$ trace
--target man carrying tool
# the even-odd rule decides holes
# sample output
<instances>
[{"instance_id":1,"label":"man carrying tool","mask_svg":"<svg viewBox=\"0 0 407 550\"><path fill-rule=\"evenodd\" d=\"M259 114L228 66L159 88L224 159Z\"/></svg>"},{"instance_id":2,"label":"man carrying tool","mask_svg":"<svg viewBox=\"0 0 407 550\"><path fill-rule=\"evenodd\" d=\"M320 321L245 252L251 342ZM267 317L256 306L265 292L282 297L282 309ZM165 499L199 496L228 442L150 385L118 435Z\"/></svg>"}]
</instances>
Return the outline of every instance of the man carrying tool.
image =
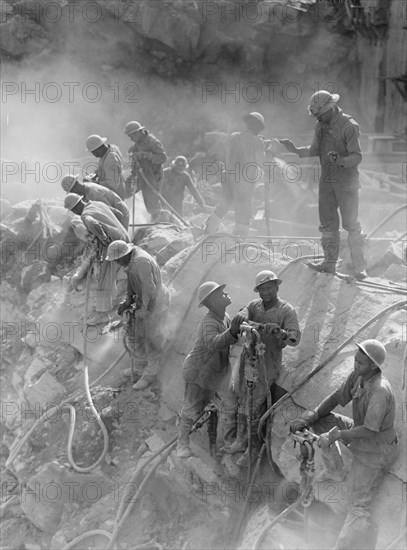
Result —
<instances>
[{"instance_id":1,"label":"man carrying tool","mask_svg":"<svg viewBox=\"0 0 407 550\"><path fill-rule=\"evenodd\" d=\"M377 540L377 529L370 519L372 502L386 474L396 459L399 451L398 438L394 427L395 415L395 400L394 393L389 382L382 374L386 356L385 347L377 340L369 339L358 344L355 356L354 369L341 386L322 401L314 411L307 411L298 419L291 422L291 430L295 432L311 426L317 434L321 434L317 444L323 449L327 449L339 439L348 446L353 456L348 481L349 491L348 495L349 503L348 512L334 549L375 549ZM331 412L339 405L344 406L352 401L353 419Z\"/></svg>"},{"instance_id":2,"label":"man carrying tool","mask_svg":"<svg viewBox=\"0 0 407 550\"><path fill-rule=\"evenodd\" d=\"M161 193L164 199L182 216L183 216L182 204L184 199L185 187L190 192L200 207L204 210L205 206L201 196L195 187L190 176L186 170L188 169L188 164L187 159L183 156L177 156L168 168L164 169L164 176L162 192Z\"/></svg>"},{"instance_id":3,"label":"man carrying tool","mask_svg":"<svg viewBox=\"0 0 407 550\"><path fill-rule=\"evenodd\" d=\"M160 357L165 336L164 332L170 300L169 291L162 282L160 269L154 258L140 247L122 240L118 240L110 244L106 260L111 264L116 263L123 267L127 274L128 283L126 299L119 306L117 314L121 315L130 308L129 314L135 319L135 332L132 343L136 349L136 356L138 361L137 368L142 371L142 377L132 387L137 390L145 389L153 382L160 368Z\"/></svg>"},{"instance_id":4,"label":"man carrying tool","mask_svg":"<svg viewBox=\"0 0 407 550\"><path fill-rule=\"evenodd\" d=\"M264 169L265 153L265 143L259 134L265 127L264 118L260 113L252 112L243 117L246 127L246 131L233 133L230 137L230 144L228 157L226 161L226 170L222 174L222 199L206 222L205 233L212 234L218 230L223 218L232 207L235 211L235 224L233 233L237 235L246 236L249 232L251 220L253 216L252 205L252 199L256 183L261 182Z\"/></svg>"},{"instance_id":5,"label":"man carrying tool","mask_svg":"<svg viewBox=\"0 0 407 550\"><path fill-rule=\"evenodd\" d=\"M237 438L229 448L225 448L224 452L232 454L237 452L246 451L237 463L240 467L248 464L248 442L247 438L248 416L251 416L251 430L252 434L256 433L259 420L266 410L268 390L271 392L271 400L273 404L287 392L276 383L280 375L282 366L282 350L287 346L296 346L300 343L301 333L296 312L292 306L278 297L279 286L283 282L271 271L265 269L256 275L254 291L259 293L260 298L253 300L245 307L240 310L237 318L240 323L247 323L255 328L261 336L262 342L265 346L264 362L265 368L265 373L258 367L258 381L254 387L253 394L252 410L248 411L248 390L244 374L244 357L242 353L239 377L239 406ZM259 443L255 437L255 444Z\"/></svg>"},{"instance_id":6,"label":"man carrying tool","mask_svg":"<svg viewBox=\"0 0 407 550\"><path fill-rule=\"evenodd\" d=\"M99 160L98 166L94 175L89 177L88 179L115 192L122 200L124 197L124 183L123 172L122 155L119 148L115 145L111 144L107 144L107 138L103 138L98 135L92 135L87 138L86 145L89 152Z\"/></svg>"},{"instance_id":7,"label":"man carrying tool","mask_svg":"<svg viewBox=\"0 0 407 550\"><path fill-rule=\"evenodd\" d=\"M130 175L126 180L126 185L130 184L135 186L134 192L141 190L146 209L150 215L152 223L159 221L161 209L161 205L160 198L154 193L153 188L160 194L163 178L163 169L162 165L166 162L167 156L160 141L151 134L137 121L130 121L125 128L125 133L134 144L129 148L129 153L132 163L132 170Z\"/></svg>"},{"instance_id":8,"label":"man carrying tool","mask_svg":"<svg viewBox=\"0 0 407 550\"><path fill-rule=\"evenodd\" d=\"M365 263L363 251L364 238L358 216L358 200L359 179L358 166L362 159L359 137L359 126L351 116L344 113L336 104L339 99L339 95L323 90L312 95L309 107L309 114L317 119L314 138L310 146L296 147L293 142L287 139L278 140L291 152L298 154L301 158L319 156L321 165L321 174L319 184L319 210L320 224L319 229L322 234L321 243L324 254L324 261L319 264L307 264L316 271L334 274L339 254L340 240L338 208L341 215L343 228L348 232L348 240L355 278L359 280L366 278Z\"/></svg>"},{"instance_id":9,"label":"man carrying tool","mask_svg":"<svg viewBox=\"0 0 407 550\"><path fill-rule=\"evenodd\" d=\"M220 397L221 403L221 420L223 427L225 444L230 444L235 436L236 430L236 398L229 385L230 374L229 351L230 346L237 343L240 329L240 320L237 316L231 321L226 309L231 303L230 296L224 291L225 285L209 281L202 284L198 290L198 307L206 307L208 311L202 320L198 328L198 334L193 348L184 361L183 370L183 376L185 383L184 397L179 419L177 453L179 457L186 458L192 454L189 444L189 434L194 422L212 399L216 396Z\"/></svg>"},{"instance_id":10,"label":"man carrying tool","mask_svg":"<svg viewBox=\"0 0 407 550\"><path fill-rule=\"evenodd\" d=\"M94 201L102 202L108 205L116 217L127 231L128 227L129 221L129 211L124 201L113 191L108 188L91 182L83 183L78 182L79 174L74 175L67 175L62 178L61 185L66 193L75 193L81 195L85 202Z\"/></svg>"},{"instance_id":11,"label":"man carrying tool","mask_svg":"<svg viewBox=\"0 0 407 550\"><path fill-rule=\"evenodd\" d=\"M68 193L65 198L64 204L67 209L80 216L88 232L88 242L84 252L82 264L72 279L72 286L76 289L78 283L85 275L92 263L97 274L96 305L96 312L91 318L87 319L87 324L92 326L107 323L110 319L109 313L113 306L113 296L118 268L106 260L106 253L109 245L113 240L121 239L126 242L130 240L127 232L107 205L98 201L92 201L85 203L80 195L72 193Z\"/></svg>"}]
</instances>

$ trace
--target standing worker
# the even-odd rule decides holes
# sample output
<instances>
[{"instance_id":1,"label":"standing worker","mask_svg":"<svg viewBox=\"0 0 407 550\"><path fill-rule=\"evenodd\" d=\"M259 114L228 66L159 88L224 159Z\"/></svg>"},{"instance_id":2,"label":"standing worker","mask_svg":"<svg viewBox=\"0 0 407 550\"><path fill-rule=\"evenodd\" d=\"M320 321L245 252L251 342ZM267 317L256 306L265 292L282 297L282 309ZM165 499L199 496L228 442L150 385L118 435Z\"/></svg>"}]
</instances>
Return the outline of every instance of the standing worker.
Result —
<instances>
[{"instance_id":1,"label":"standing worker","mask_svg":"<svg viewBox=\"0 0 407 550\"><path fill-rule=\"evenodd\" d=\"M153 382L160 368L160 357L165 336L164 332L170 300L169 291L162 282L160 269L155 259L140 247L122 240L118 240L111 243L108 250L107 261L112 264L116 263L123 267L127 274L128 283L127 288L127 298L119 305L118 312L119 316L133 306L131 313L136 321L136 332L133 336L132 342L136 348L136 356L139 363L135 366L142 371L142 377L132 387L137 390L145 389Z\"/></svg>"},{"instance_id":2,"label":"standing worker","mask_svg":"<svg viewBox=\"0 0 407 550\"><path fill-rule=\"evenodd\" d=\"M80 195L83 197L85 202L94 201L102 202L108 205L114 214L126 230L128 229L129 221L129 211L124 201L113 191L106 187L90 182L82 183L78 181L79 174L74 175L67 175L62 178L61 185L65 192L68 193L72 192Z\"/></svg>"},{"instance_id":3,"label":"standing worker","mask_svg":"<svg viewBox=\"0 0 407 550\"><path fill-rule=\"evenodd\" d=\"M316 271L334 274L339 254L340 240L338 207L341 215L343 228L348 232L348 240L355 278L359 280L366 278L365 263L363 251L364 238L358 216L358 199L359 179L358 166L362 159L359 137L359 126L351 116L346 114L336 105L340 96L323 90L312 95L310 101L309 114L317 119L314 137L311 145L297 148L292 141L285 139L279 140L290 152L298 154L301 158L319 156L321 165L321 174L319 184L319 212L320 224L319 229L322 234L321 243L324 253L324 261L319 264L307 264Z\"/></svg>"},{"instance_id":4,"label":"standing worker","mask_svg":"<svg viewBox=\"0 0 407 550\"><path fill-rule=\"evenodd\" d=\"M84 277L90 266L93 257L96 264L95 268L97 275L96 304L96 313L86 321L88 325L97 325L109 322L110 318L109 314L113 306L113 296L118 268L106 260L106 255L109 244L114 240L121 239L128 243L129 236L126 230L114 215L109 207L104 203L97 201L92 201L85 203L80 195L72 193L68 193L65 198L64 204L67 209L80 216L89 234L88 242L84 252L82 264L72 279L72 285L76 290L78 282Z\"/></svg>"},{"instance_id":5,"label":"standing worker","mask_svg":"<svg viewBox=\"0 0 407 550\"><path fill-rule=\"evenodd\" d=\"M296 346L300 343L301 333L296 312L292 306L278 297L279 286L283 282L272 271L264 270L256 275L254 291L259 293L260 298L253 300L245 307L240 310L237 316L241 323L246 322L258 330L265 345L264 361L267 379L266 381L263 373L259 368L258 381L254 389L251 419L252 433L256 433L259 420L266 410L268 389L270 391L273 404L287 392L277 384L282 368L282 350L287 346ZM239 375L239 404L238 429L236 441L224 451L231 454L247 450L238 462L239 466L246 466L248 458L247 442L247 425L248 419L247 386L244 376L244 364L242 360Z\"/></svg>"},{"instance_id":6,"label":"standing worker","mask_svg":"<svg viewBox=\"0 0 407 550\"><path fill-rule=\"evenodd\" d=\"M235 211L235 223L233 233L237 235L245 236L249 233L250 225L253 216L252 199L256 183L260 182L264 173L265 145L260 133L265 128L264 117L259 113L253 112L242 117L247 127L245 131L233 133L230 138L229 154L226 160L226 168L222 175L222 200L216 207L214 213L210 215L206 222L205 233L211 234L217 231L223 218L232 207Z\"/></svg>"},{"instance_id":7,"label":"standing worker","mask_svg":"<svg viewBox=\"0 0 407 550\"><path fill-rule=\"evenodd\" d=\"M162 165L166 162L167 156L160 141L151 134L137 121L130 121L125 128L125 133L134 144L129 148L129 153L132 163L132 170L130 176L126 179L126 184L135 182L136 186L135 192L141 190L146 209L150 215L152 223L159 221L161 209L161 203L159 197L150 189L150 185L160 193L163 181L163 169Z\"/></svg>"},{"instance_id":8,"label":"standing worker","mask_svg":"<svg viewBox=\"0 0 407 550\"><path fill-rule=\"evenodd\" d=\"M162 191L161 193L163 197L177 212L181 216L183 216L182 204L184 199L185 187L189 191L201 208L206 209L202 198L198 191L195 187L190 176L186 170L188 169L188 164L187 159L183 156L177 156L170 166L164 170L164 174Z\"/></svg>"},{"instance_id":9,"label":"standing worker","mask_svg":"<svg viewBox=\"0 0 407 550\"><path fill-rule=\"evenodd\" d=\"M347 445L353 456L348 479L348 512L334 549L375 549L378 535L375 523L370 520L372 502L386 474L397 458L399 451L398 438L394 427L395 415L395 399L393 390L389 382L382 374L386 353L385 347L377 340L369 339L357 345L358 349L355 355L354 370L340 387L322 401L314 411L306 411L302 417L291 422L291 428L293 432L312 426L315 432L320 435L318 444L325 451L339 439ZM339 405L344 406L352 401L353 420L345 416L331 412Z\"/></svg>"},{"instance_id":10,"label":"standing worker","mask_svg":"<svg viewBox=\"0 0 407 550\"><path fill-rule=\"evenodd\" d=\"M193 348L184 361L183 370L183 376L185 383L184 397L179 419L177 453L179 457L186 458L192 455L189 442L189 434L194 422L198 419L206 406L216 394L221 398L221 421L223 425L224 439L226 446L232 442L236 433L236 398L228 383L231 373L229 358L229 348L238 342L238 336L240 329L239 317L231 320L225 309L231 304L230 296L224 291L225 285L210 281L202 284L198 290L198 307L206 306L208 311L202 320L198 328L198 334Z\"/></svg>"},{"instance_id":11,"label":"standing worker","mask_svg":"<svg viewBox=\"0 0 407 550\"><path fill-rule=\"evenodd\" d=\"M122 199L124 199L124 188L123 165L122 155L119 148L115 145L111 144L107 144L107 138L103 138L98 135L92 135L87 138L86 145L89 152L99 160L98 166L94 175L90 179L100 185L112 190Z\"/></svg>"}]
</instances>

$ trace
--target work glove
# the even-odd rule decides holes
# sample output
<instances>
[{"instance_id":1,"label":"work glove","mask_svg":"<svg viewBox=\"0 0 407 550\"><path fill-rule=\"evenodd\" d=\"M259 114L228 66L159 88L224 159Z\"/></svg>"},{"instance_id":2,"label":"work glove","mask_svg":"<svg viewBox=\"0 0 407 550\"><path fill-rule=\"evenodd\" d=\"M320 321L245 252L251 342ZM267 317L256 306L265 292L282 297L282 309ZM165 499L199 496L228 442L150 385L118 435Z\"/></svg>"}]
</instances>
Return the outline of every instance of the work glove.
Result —
<instances>
[{"instance_id":1,"label":"work glove","mask_svg":"<svg viewBox=\"0 0 407 550\"><path fill-rule=\"evenodd\" d=\"M303 413L300 418L293 420L290 424L290 431L293 433L304 430L306 428L308 428L319 419L318 413L314 411L308 410Z\"/></svg>"},{"instance_id":2,"label":"work glove","mask_svg":"<svg viewBox=\"0 0 407 550\"><path fill-rule=\"evenodd\" d=\"M336 151L331 151L327 153L327 155L330 161L337 166L342 167L344 166L343 159Z\"/></svg>"},{"instance_id":3,"label":"work glove","mask_svg":"<svg viewBox=\"0 0 407 550\"><path fill-rule=\"evenodd\" d=\"M328 432L326 432L320 435L318 441L318 445L322 450L326 450L338 440L340 436L340 432L339 427L335 426Z\"/></svg>"},{"instance_id":4,"label":"work glove","mask_svg":"<svg viewBox=\"0 0 407 550\"><path fill-rule=\"evenodd\" d=\"M288 151L292 153L296 153L297 151L297 149L295 145L291 140L287 139L279 139L278 142L285 146Z\"/></svg>"},{"instance_id":5,"label":"work glove","mask_svg":"<svg viewBox=\"0 0 407 550\"><path fill-rule=\"evenodd\" d=\"M129 303L127 299L125 300L124 300L119 304L117 312L120 317L124 312L124 311L130 307L131 303Z\"/></svg>"},{"instance_id":6,"label":"work glove","mask_svg":"<svg viewBox=\"0 0 407 550\"><path fill-rule=\"evenodd\" d=\"M244 316L237 314L237 315L233 317L229 331L235 338L237 338L240 331L240 327L242 323L246 320Z\"/></svg>"}]
</instances>

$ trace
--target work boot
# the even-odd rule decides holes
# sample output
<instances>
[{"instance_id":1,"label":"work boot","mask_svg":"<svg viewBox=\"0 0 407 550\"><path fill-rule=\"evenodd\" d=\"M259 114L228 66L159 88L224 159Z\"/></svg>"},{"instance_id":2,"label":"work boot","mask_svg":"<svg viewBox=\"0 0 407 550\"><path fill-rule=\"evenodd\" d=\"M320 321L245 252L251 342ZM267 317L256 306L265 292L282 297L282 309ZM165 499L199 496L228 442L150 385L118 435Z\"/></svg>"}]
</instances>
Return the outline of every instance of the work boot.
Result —
<instances>
[{"instance_id":1,"label":"work boot","mask_svg":"<svg viewBox=\"0 0 407 550\"><path fill-rule=\"evenodd\" d=\"M314 270L318 272L322 272L331 274L335 274L336 270L336 264L339 256L340 236L339 230L336 232L326 232L322 234L321 240L321 244L323 249L324 255L324 259L322 263L318 264L308 263L307 265Z\"/></svg>"},{"instance_id":2,"label":"work boot","mask_svg":"<svg viewBox=\"0 0 407 550\"><path fill-rule=\"evenodd\" d=\"M190 442L189 437L190 431L193 425L193 420L183 416L181 414L178 425L178 431L177 452L177 456L181 458L187 458L192 456L192 452L190 448Z\"/></svg>"},{"instance_id":3,"label":"work boot","mask_svg":"<svg viewBox=\"0 0 407 550\"><path fill-rule=\"evenodd\" d=\"M234 442L230 446L225 445L221 450L223 452L227 454L234 454L240 452L244 452L247 447L247 419L246 415L238 414L237 431L237 436Z\"/></svg>"},{"instance_id":4,"label":"work boot","mask_svg":"<svg viewBox=\"0 0 407 550\"><path fill-rule=\"evenodd\" d=\"M348 236L348 241L353 268L353 276L358 280L364 280L367 276L365 268L366 267L363 248L365 239L363 233L359 232L355 234L349 233Z\"/></svg>"},{"instance_id":5,"label":"work boot","mask_svg":"<svg viewBox=\"0 0 407 550\"><path fill-rule=\"evenodd\" d=\"M142 376L138 381L137 383L133 384L133 389L136 390L143 390L149 386L155 379L155 376L143 375Z\"/></svg>"},{"instance_id":6,"label":"work boot","mask_svg":"<svg viewBox=\"0 0 407 550\"><path fill-rule=\"evenodd\" d=\"M213 234L217 232L219 228L222 221L222 220L216 213L212 213L207 219L205 223L204 232L206 234Z\"/></svg>"}]
</instances>

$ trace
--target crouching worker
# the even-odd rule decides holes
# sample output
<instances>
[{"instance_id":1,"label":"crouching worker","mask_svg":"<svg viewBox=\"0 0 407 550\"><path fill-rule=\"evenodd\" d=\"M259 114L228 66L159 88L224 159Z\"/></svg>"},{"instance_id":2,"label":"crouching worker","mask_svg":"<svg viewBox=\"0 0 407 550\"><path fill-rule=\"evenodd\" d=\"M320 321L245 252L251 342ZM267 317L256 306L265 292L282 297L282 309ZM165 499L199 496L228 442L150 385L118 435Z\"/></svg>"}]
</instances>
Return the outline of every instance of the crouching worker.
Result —
<instances>
[{"instance_id":1,"label":"crouching worker","mask_svg":"<svg viewBox=\"0 0 407 550\"><path fill-rule=\"evenodd\" d=\"M153 382L160 368L160 357L165 337L164 330L168 312L170 299L169 291L162 282L160 269L155 259L145 251L136 245L119 240L109 244L107 260L117 262L127 273L128 286L126 299L119 305L118 314L122 315L125 311L130 309L130 313L134 319L134 333L131 340L137 361L136 368L142 376L132 387L137 390L143 390Z\"/></svg>"},{"instance_id":2,"label":"crouching worker","mask_svg":"<svg viewBox=\"0 0 407 550\"><path fill-rule=\"evenodd\" d=\"M236 441L224 451L231 454L244 451L246 452L237 462L237 466L247 466L249 457L247 432L249 412L251 419L251 431L253 435L253 446L260 448L260 443L256 436L258 424L267 407L267 395L270 390L273 404L287 392L276 383L282 371L282 350L287 346L297 346L300 341L301 333L295 309L288 303L278 297L279 286L283 282L271 271L265 270L258 273L255 280L254 292L258 293L260 297L252 301L245 307L240 310L238 317L240 322L246 322L258 330L265 348L264 360L265 366L265 373L259 368L258 379L253 391L252 411L248 411L248 391L245 376L245 349L242 353L239 372L238 396L239 406L237 436Z\"/></svg>"},{"instance_id":3,"label":"crouching worker","mask_svg":"<svg viewBox=\"0 0 407 550\"><path fill-rule=\"evenodd\" d=\"M236 415L237 409L235 396L229 385L231 370L229 359L229 347L237 343L240 326L239 318L235 318L231 321L225 309L232 303L229 295L224 291L225 285L210 281L202 284L198 290L198 307L206 306L208 311L198 327L198 335L193 348L184 361L183 376L185 383L184 398L179 420L177 453L179 457L185 458L191 456L192 452L189 445L189 434L193 425L209 402L215 397L219 397L221 402L220 409L220 416L223 427L223 436L226 445L232 442L236 434Z\"/></svg>"},{"instance_id":4,"label":"crouching worker","mask_svg":"<svg viewBox=\"0 0 407 550\"><path fill-rule=\"evenodd\" d=\"M334 549L375 549L377 540L377 530L374 522L370 520L372 502L386 474L397 458L399 450L398 440L394 425L395 415L395 398L390 383L381 373L386 357L386 350L378 340L369 339L357 345L358 349L355 355L354 369L342 385L322 401L314 411L306 411L302 417L291 422L291 431L298 431L310 426L319 436L318 444L323 451L339 452L332 446L338 439L344 442L352 453L352 461L348 479L348 512ZM344 406L352 401L353 419L331 412L338 405Z\"/></svg>"}]
</instances>

